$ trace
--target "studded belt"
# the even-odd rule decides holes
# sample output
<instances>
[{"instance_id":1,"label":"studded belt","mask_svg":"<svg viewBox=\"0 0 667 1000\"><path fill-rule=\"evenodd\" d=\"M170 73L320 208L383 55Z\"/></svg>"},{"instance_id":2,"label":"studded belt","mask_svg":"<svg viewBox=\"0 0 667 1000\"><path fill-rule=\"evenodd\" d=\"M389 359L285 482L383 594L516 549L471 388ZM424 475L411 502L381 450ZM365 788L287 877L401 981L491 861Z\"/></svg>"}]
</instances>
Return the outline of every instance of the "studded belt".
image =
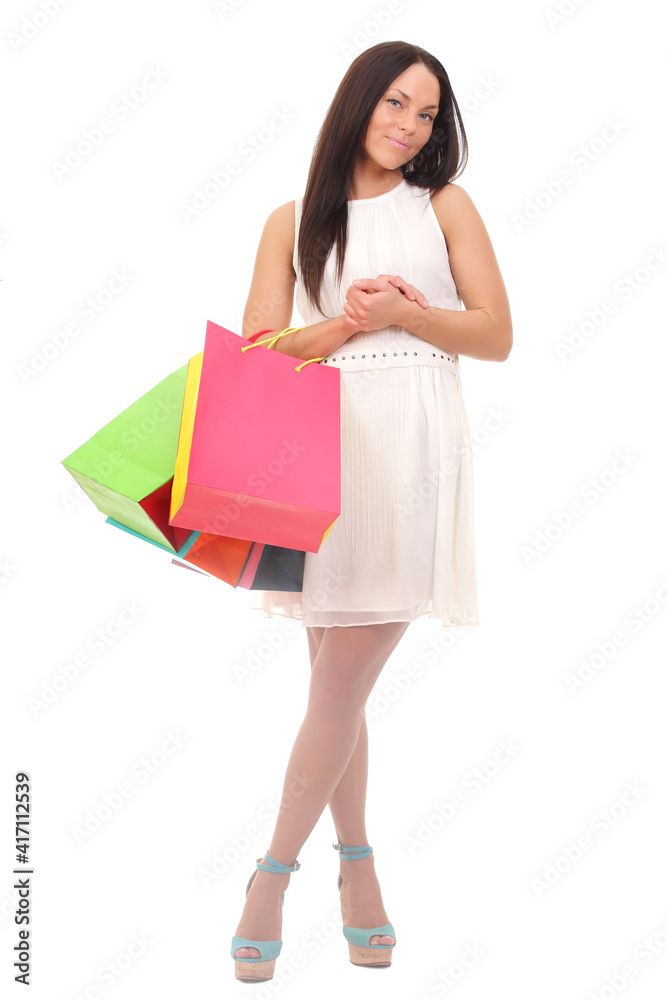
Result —
<instances>
[{"instance_id":1,"label":"studded belt","mask_svg":"<svg viewBox=\"0 0 667 1000\"><path fill-rule=\"evenodd\" d=\"M340 348L323 359L320 364L338 367L344 371L381 370L387 368L405 367L417 365L426 365L446 368L458 377L459 373L459 362L457 354L449 354L424 341L424 346L385 344L379 341L377 345L358 347L348 347L344 344Z\"/></svg>"}]
</instances>

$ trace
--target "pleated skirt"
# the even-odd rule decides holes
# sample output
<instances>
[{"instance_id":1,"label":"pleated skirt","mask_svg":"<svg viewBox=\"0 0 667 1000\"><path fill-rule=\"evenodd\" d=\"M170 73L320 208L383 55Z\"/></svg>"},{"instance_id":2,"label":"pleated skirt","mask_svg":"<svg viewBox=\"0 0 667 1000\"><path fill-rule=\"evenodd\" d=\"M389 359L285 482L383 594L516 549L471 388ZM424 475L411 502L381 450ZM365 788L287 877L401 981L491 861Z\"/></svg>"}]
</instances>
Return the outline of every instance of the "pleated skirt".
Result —
<instances>
[{"instance_id":1,"label":"pleated skirt","mask_svg":"<svg viewBox=\"0 0 667 1000\"><path fill-rule=\"evenodd\" d=\"M475 558L473 458L468 420L462 396L458 357L432 351L396 352L394 343L378 344L372 355L336 357L341 374L341 513L317 553L306 553L302 592L254 591L252 607L268 617L276 615L300 620L303 626L347 626L413 620L426 615L446 626L479 624Z\"/></svg>"}]
</instances>

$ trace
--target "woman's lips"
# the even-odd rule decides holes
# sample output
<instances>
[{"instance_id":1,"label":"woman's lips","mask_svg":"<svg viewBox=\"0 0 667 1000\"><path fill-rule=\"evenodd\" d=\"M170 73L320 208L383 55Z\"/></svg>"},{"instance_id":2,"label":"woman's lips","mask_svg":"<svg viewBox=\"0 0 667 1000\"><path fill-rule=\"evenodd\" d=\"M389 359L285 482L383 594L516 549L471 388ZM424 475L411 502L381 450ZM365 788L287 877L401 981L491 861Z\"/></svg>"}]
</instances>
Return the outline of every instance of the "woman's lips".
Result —
<instances>
[{"instance_id":1,"label":"woman's lips","mask_svg":"<svg viewBox=\"0 0 667 1000\"><path fill-rule=\"evenodd\" d=\"M404 143L399 140L392 137L387 137L390 142L397 148L404 150L410 148L408 144Z\"/></svg>"}]
</instances>

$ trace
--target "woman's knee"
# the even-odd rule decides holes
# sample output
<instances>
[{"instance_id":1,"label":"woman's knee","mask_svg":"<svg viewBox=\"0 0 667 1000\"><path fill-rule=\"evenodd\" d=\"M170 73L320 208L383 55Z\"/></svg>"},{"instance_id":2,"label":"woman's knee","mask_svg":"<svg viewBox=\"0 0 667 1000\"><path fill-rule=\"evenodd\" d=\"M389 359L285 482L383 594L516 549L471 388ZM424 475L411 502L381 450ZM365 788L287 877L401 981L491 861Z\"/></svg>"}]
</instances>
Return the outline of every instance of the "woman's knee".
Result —
<instances>
[{"instance_id":1,"label":"woman's knee","mask_svg":"<svg viewBox=\"0 0 667 1000\"><path fill-rule=\"evenodd\" d=\"M329 714L339 712L346 713L363 708L377 677L380 668L374 663L348 655L330 656L322 655L322 649L316 659L311 671L309 690L309 707L322 707Z\"/></svg>"}]
</instances>

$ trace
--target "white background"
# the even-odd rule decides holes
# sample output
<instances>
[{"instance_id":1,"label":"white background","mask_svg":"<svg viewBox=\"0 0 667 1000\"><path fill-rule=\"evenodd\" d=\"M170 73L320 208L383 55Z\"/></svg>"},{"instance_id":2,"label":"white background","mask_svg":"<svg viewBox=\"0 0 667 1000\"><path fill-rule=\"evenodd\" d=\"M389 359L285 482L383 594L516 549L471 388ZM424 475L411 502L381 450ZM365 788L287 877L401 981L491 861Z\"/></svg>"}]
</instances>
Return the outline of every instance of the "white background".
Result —
<instances>
[{"instance_id":1,"label":"white background","mask_svg":"<svg viewBox=\"0 0 667 1000\"><path fill-rule=\"evenodd\" d=\"M0 219L4 364L0 389L4 433L0 605L3 618L0 950L3 982L14 978L13 775L24 768L32 778L32 997L318 996L487 998L506 991L518 999L658 998L667 984L665 724L665 350L664 51L650 0L568 2L523 2L379 3L240 0L230 4L72 0L65 5L10 0L2 8L2 206ZM332 822L327 808L303 849L285 901L282 951L273 981L261 990L235 982L229 949L255 859L267 849L288 754L304 713L310 672L305 628L251 610L251 593L172 566L168 555L112 529L59 463L75 447L201 348L207 319L239 330L259 237L270 210L302 194L316 134L347 64L361 49L390 38L419 43L442 59L465 117L471 160L459 179L485 220L508 289L514 324L514 348L502 365L461 357L462 383L475 449L475 508L481 627L449 630L426 617L412 624L387 664L368 703L371 761L368 829L388 913L398 933L393 968L376 974L350 965L340 925ZM33 707L96 631L115 622L124 601L141 609L131 625L39 711ZM229 159L242 159L243 170L189 223L180 209ZM59 180L54 165L106 116L115 123L98 147ZM77 316L79 303L105 289L115 268L132 280L89 324ZM165 77L124 119L110 109L153 68ZM239 149L269 123L276 108L294 117L251 161ZM132 794L80 844L75 831L128 781ZM77 317L80 331L37 372L35 356ZM459 792L466 800L446 822L435 811ZM592 657L595 663L574 693L567 683ZM184 741L171 755L158 752L171 731ZM502 740L517 748L501 765L492 762ZM217 856L229 858L227 870L203 882ZM485 783L475 792L466 776L483 767ZM153 754L153 774L143 783L136 771ZM127 960L133 934L151 943ZM560 356L576 327L581 345ZM467 967L456 963L473 947L479 957ZM109 961L124 972L98 977Z\"/></svg>"}]
</instances>

